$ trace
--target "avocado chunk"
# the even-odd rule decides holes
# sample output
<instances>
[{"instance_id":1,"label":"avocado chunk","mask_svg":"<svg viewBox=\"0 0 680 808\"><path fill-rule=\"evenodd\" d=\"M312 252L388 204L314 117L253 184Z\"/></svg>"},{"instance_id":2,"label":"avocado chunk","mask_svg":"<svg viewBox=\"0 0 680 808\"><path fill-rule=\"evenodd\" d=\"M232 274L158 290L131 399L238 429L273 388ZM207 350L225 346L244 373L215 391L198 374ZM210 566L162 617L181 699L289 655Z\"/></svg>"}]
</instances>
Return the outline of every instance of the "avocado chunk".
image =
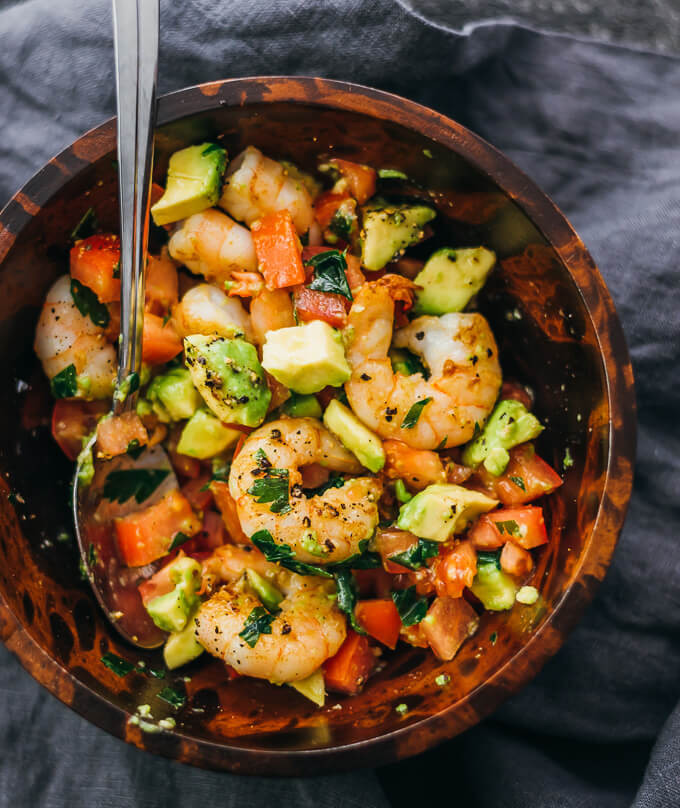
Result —
<instances>
[{"instance_id":1,"label":"avocado chunk","mask_svg":"<svg viewBox=\"0 0 680 808\"><path fill-rule=\"evenodd\" d=\"M476 575L470 588L473 593L482 603L487 610L498 611L510 609L514 604L518 588L514 580L499 568L494 560L487 562L478 562Z\"/></svg>"},{"instance_id":2,"label":"avocado chunk","mask_svg":"<svg viewBox=\"0 0 680 808\"><path fill-rule=\"evenodd\" d=\"M336 387L345 383L351 376L351 370L345 356L343 341L339 332L327 323L319 320L315 320L307 324L268 331L263 349L262 366L281 383L296 393L309 394L317 392L328 386Z\"/></svg>"},{"instance_id":3,"label":"avocado chunk","mask_svg":"<svg viewBox=\"0 0 680 808\"><path fill-rule=\"evenodd\" d=\"M314 395L301 395L293 393L289 399L283 403L281 408L283 412L292 417L308 417L321 418L322 414L321 406Z\"/></svg>"},{"instance_id":4,"label":"avocado chunk","mask_svg":"<svg viewBox=\"0 0 680 808\"><path fill-rule=\"evenodd\" d=\"M160 226L181 220L215 205L219 198L221 187L221 179L226 167L227 155L225 149L213 143L204 143L177 151L170 158L164 195L150 208L155 225Z\"/></svg>"},{"instance_id":5,"label":"avocado chunk","mask_svg":"<svg viewBox=\"0 0 680 808\"><path fill-rule=\"evenodd\" d=\"M145 396L146 401L150 404L150 411L156 415L161 422L166 423L190 418L202 404L202 398L194 386L189 371L183 367L174 367L155 377L147 389Z\"/></svg>"},{"instance_id":6,"label":"avocado chunk","mask_svg":"<svg viewBox=\"0 0 680 808\"><path fill-rule=\"evenodd\" d=\"M250 588L259 599L268 611L273 612L277 610L279 605L284 598L283 594L264 577L251 568L247 568L245 573L247 582Z\"/></svg>"},{"instance_id":7,"label":"avocado chunk","mask_svg":"<svg viewBox=\"0 0 680 808\"><path fill-rule=\"evenodd\" d=\"M497 403L481 433L463 448L462 461L467 466L476 467L483 463L486 469L492 474L498 476L504 472L509 460L508 450L519 444L535 439L542 431L543 427L535 416L529 412L521 402L511 399L506 399Z\"/></svg>"},{"instance_id":8,"label":"avocado chunk","mask_svg":"<svg viewBox=\"0 0 680 808\"><path fill-rule=\"evenodd\" d=\"M444 542L453 535L463 532L468 525L482 513L492 510L498 504L497 500L492 499L481 493L452 484L432 484L417 494L400 508L397 526L401 529L409 531L421 538Z\"/></svg>"},{"instance_id":9,"label":"avocado chunk","mask_svg":"<svg viewBox=\"0 0 680 808\"><path fill-rule=\"evenodd\" d=\"M376 199L370 204L363 207L362 248L362 264L367 270L376 271L380 269L410 246L421 240L424 236L423 226L436 217L436 211L426 205L390 204L383 200Z\"/></svg>"},{"instance_id":10,"label":"avocado chunk","mask_svg":"<svg viewBox=\"0 0 680 808\"><path fill-rule=\"evenodd\" d=\"M167 593L152 599L146 603L146 609L155 624L164 631L177 632L183 630L199 603L199 599L196 593L200 586L202 570L201 565L194 559L185 556L181 556L169 565L169 572L170 580L175 584L174 589Z\"/></svg>"},{"instance_id":11,"label":"avocado chunk","mask_svg":"<svg viewBox=\"0 0 680 808\"><path fill-rule=\"evenodd\" d=\"M168 669L172 670L189 663L198 657L204 650L203 646L198 642L195 633L194 625L192 619L181 631L171 633L165 643L163 650L163 656L165 664Z\"/></svg>"},{"instance_id":12,"label":"avocado chunk","mask_svg":"<svg viewBox=\"0 0 680 808\"><path fill-rule=\"evenodd\" d=\"M210 409L221 421L253 427L257 426L264 420L271 398L271 394L254 346L243 339L200 335L196 334L184 338L185 357L194 384Z\"/></svg>"},{"instance_id":13,"label":"avocado chunk","mask_svg":"<svg viewBox=\"0 0 680 808\"><path fill-rule=\"evenodd\" d=\"M289 685L318 706L321 707L325 704L325 683L322 669L320 669L304 679L294 682L290 682Z\"/></svg>"},{"instance_id":14,"label":"avocado chunk","mask_svg":"<svg viewBox=\"0 0 680 808\"><path fill-rule=\"evenodd\" d=\"M382 469L385 463L385 453L380 438L363 424L354 413L337 399L333 399L329 404L324 413L323 422L327 429L335 435L347 449L355 455L361 464L374 473Z\"/></svg>"},{"instance_id":15,"label":"avocado chunk","mask_svg":"<svg viewBox=\"0 0 680 808\"><path fill-rule=\"evenodd\" d=\"M242 433L226 426L207 409L198 409L183 428L177 447L177 453L200 459L212 458L237 442Z\"/></svg>"},{"instance_id":16,"label":"avocado chunk","mask_svg":"<svg viewBox=\"0 0 680 808\"><path fill-rule=\"evenodd\" d=\"M474 248L445 248L435 251L413 281L422 288L417 291L414 307L414 315L441 315L451 312L458 312L463 310L470 300L482 287L496 260L495 253L481 246Z\"/></svg>"}]
</instances>

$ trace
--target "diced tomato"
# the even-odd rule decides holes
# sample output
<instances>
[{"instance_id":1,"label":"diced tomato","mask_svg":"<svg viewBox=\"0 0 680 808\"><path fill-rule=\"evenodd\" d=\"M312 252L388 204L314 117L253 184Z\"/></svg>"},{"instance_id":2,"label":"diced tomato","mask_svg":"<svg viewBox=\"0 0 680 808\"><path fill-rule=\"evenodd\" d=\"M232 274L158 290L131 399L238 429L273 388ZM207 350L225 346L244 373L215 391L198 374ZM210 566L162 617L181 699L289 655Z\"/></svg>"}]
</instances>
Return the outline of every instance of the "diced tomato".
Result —
<instances>
[{"instance_id":1,"label":"diced tomato","mask_svg":"<svg viewBox=\"0 0 680 808\"><path fill-rule=\"evenodd\" d=\"M358 622L368 634L391 649L395 648L399 637L402 623L397 609L392 599L380 599L359 601L356 606L355 613Z\"/></svg>"},{"instance_id":2,"label":"diced tomato","mask_svg":"<svg viewBox=\"0 0 680 808\"><path fill-rule=\"evenodd\" d=\"M204 514L203 527L203 535L202 542L206 549L212 550L226 543L227 539L225 526L222 517L218 512L211 510L206 510Z\"/></svg>"},{"instance_id":3,"label":"diced tomato","mask_svg":"<svg viewBox=\"0 0 680 808\"><path fill-rule=\"evenodd\" d=\"M157 503L137 512L115 520L115 527L121 559L124 564L131 567L143 566L167 554L174 538L179 531L191 537L201 529L201 523L194 513L189 502L178 489L168 493Z\"/></svg>"},{"instance_id":4,"label":"diced tomato","mask_svg":"<svg viewBox=\"0 0 680 808\"><path fill-rule=\"evenodd\" d=\"M533 403L533 397L527 389L527 388L514 381L504 381L500 392L499 400L503 400L512 399L521 402L529 411L532 407Z\"/></svg>"},{"instance_id":5,"label":"diced tomato","mask_svg":"<svg viewBox=\"0 0 680 808\"><path fill-rule=\"evenodd\" d=\"M315 217L320 227L324 230L329 227L332 219L338 209L345 201L351 199L350 195L347 191L339 192L328 191L319 195L314 202ZM323 251L330 249L326 247Z\"/></svg>"},{"instance_id":6,"label":"diced tomato","mask_svg":"<svg viewBox=\"0 0 680 808\"><path fill-rule=\"evenodd\" d=\"M379 528L376 534L374 541L376 550L380 555L382 559L384 568L388 573L395 574L408 572L408 569L390 560L390 557L396 554L404 552L418 542L418 537L407 531L396 528Z\"/></svg>"},{"instance_id":7,"label":"diced tomato","mask_svg":"<svg viewBox=\"0 0 680 808\"><path fill-rule=\"evenodd\" d=\"M394 579L392 575L388 574L382 567L377 568L353 570L353 574L358 588L359 596L365 599L376 598L384 599L389 597Z\"/></svg>"},{"instance_id":8,"label":"diced tomato","mask_svg":"<svg viewBox=\"0 0 680 808\"><path fill-rule=\"evenodd\" d=\"M267 332L296 325L292 303L288 291L264 289L252 299L250 309L251 322L255 344L262 345L265 341Z\"/></svg>"},{"instance_id":9,"label":"diced tomato","mask_svg":"<svg viewBox=\"0 0 680 808\"><path fill-rule=\"evenodd\" d=\"M324 484L328 481L330 474L330 470L318 463L311 463L300 468L302 479L302 487L306 489L314 489Z\"/></svg>"},{"instance_id":10,"label":"diced tomato","mask_svg":"<svg viewBox=\"0 0 680 808\"><path fill-rule=\"evenodd\" d=\"M406 627L402 626L400 637L403 641L410 645L415 647L426 648L428 647L428 643L421 626L422 620L421 623Z\"/></svg>"},{"instance_id":11,"label":"diced tomato","mask_svg":"<svg viewBox=\"0 0 680 808\"><path fill-rule=\"evenodd\" d=\"M288 287L304 283L305 275L301 257L301 246L291 214L286 209L268 214L252 224L251 228L259 269L264 277L266 287L271 290Z\"/></svg>"},{"instance_id":12,"label":"diced tomato","mask_svg":"<svg viewBox=\"0 0 680 808\"><path fill-rule=\"evenodd\" d=\"M461 597L454 598L439 596L433 601L425 617L420 623L421 629L431 649L438 658L445 661L453 659L463 642L476 631L479 624L479 619L474 609Z\"/></svg>"},{"instance_id":13,"label":"diced tomato","mask_svg":"<svg viewBox=\"0 0 680 808\"><path fill-rule=\"evenodd\" d=\"M173 445L168 446L168 453L170 457L172 465L176 473L183 477L191 479L196 479L201 473L202 466L198 459L176 452L176 441Z\"/></svg>"},{"instance_id":14,"label":"diced tomato","mask_svg":"<svg viewBox=\"0 0 680 808\"><path fill-rule=\"evenodd\" d=\"M369 198L375 194L377 174L374 168L364 165L338 158L334 158L329 161L331 165L335 166L342 176L346 179L352 196L356 199L359 204L364 204Z\"/></svg>"},{"instance_id":15,"label":"diced tomato","mask_svg":"<svg viewBox=\"0 0 680 808\"><path fill-rule=\"evenodd\" d=\"M167 563L150 578L139 584L138 588L142 601L145 606L151 600L161 595L166 594L174 589L175 585L170 576L170 563Z\"/></svg>"},{"instance_id":16,"label":"diced tomato","mask_svg":"<svg viewBox=\"0 0 680 808\"><path fill-rule=\"evenodd\" d=\"M487 551L493 551L503 546L505 539L500 533L491 519L486 514L479 517L469 532L468 536L473 545L476 550Z\"/></svg>"},{"instance_id":17,"label":"diced tomato","mask_svg":"<svg viewBox=\"0 0 680 808\"><path fill-rule=\"evenodd\" d=\"M51 428L53 437L66 456L71 460L75 461L82 448L83 439L93 431L100 416L107 412L109 408L106 402L57 399L55 403L52 414Z\"/></svg>"},{"instance_id":18,"label":"diced tomato","mask_svg":"<svg viewBox=\"0 0 680 808\"><path fill-rule=\"evenodd\" d=\"M279 407L290 398L291 394L289 388L266 371L265 372L265 376L268 387L271 393L271 397L267 412L271 412Z\"/></svg>"},{"instance_id":19,"label":"diced tomato","mask_svg":"<svg viewBox=\"0 0 680 808\"><path fill-rule=\"evenodd\" d=\"M513 542L507 541L501 552L500 561L501 569L508 574L518 577L522 577L526 575L533 569L534 565L533 559L530 552L517 545Z\"/></svg>"},{"instance_id":20,"label":"diced tomato","mask_svg":"<svg viewBox=\"0 0 680 808\"><path fill-rule=\"evenodd\" d=\"M473 473L473 469L467 466L459 464L452 460L448 460L446 464L446 482L454 484L461 485L469 479Z\"/></svg>"},{"instance_id":21,"label":"diced tomato","mask_svg":"<svg viewBox=\"0 0 680 808\"><path fill-rule=\"evenodd\" d=\"M220 511L229 536L232 541L237 544L248 544L249 540L242 528L238 515L236 504L229 491L228 483L214 480L210 484L210 489L214 497L217 507Z\"/></svg>"},{"instance_id":22,"label":"diced tomato","mask_svg":"<svg viewBox=\"0 0 680 808\"><path fill-rule=\"evenodd\" d=\"M326 686L329 690L350 695L354 695L360 692L375 664L375 658L367 638L350 629L344 642L337 653L324 664L324 677Z\"/></svg>"},{"instance_id":23,"label":"diced tomato","mask_svg":"<svg viewBox=\"0 0 680 808\"><path fill-rule=\"evenodd\" d=\"M169 311L172 306L178 302L178 272L174 262L165 251L160 257L149 255L147 264L145 282L145 294L146 308L154 314L162 315Z\"/></svg>"},{"instance_id":24,"label":"diced tomato","mask_svg":"<svg viewBox=\"0 0 680 808\"><path fill-rule=\"evenodd\" d=\"M495 477L485 470L483 466L476 470L472 479L493 497L500 500L503 504L512 506L525 504L543 495L551 493L563 483L562 479L549 464L542 460L535 452L533 444L526 443L510 450L510 459L507 469L501 477Z\"/></svg>"},{"instance_id":25,"label":"diced tomato","mask_svg":"<svg viewBox=\"0 0 680 808\"><path fill-rule=\"evenodd\" d=\"M119 265L120 253L120 243L118 237L112 234L105 235L94 235L76 242L70 253L70 273L72 277L92 290L103 304L120 300L120 279L114 277L114 273Z\"/></svg>"},{"instance_id":26,"label":"diced tomato","mask_svg":"<svg viewBox=\"0 0 680 808\"><path fill-rule=\"evenodd\" d=\"M345 256L347 265L346 274L350 290L353 292L364 284L366 279L361 269L361 262L359 257L348 252Z\"/></svg>"},{"instance_id":27,"label":"diced tomato","mask_svg":"<svg viewBox=\"0 0 680 808\"><path fill-rule=\"evenodd\" d=\"M510 540L526 550L532 549L548 542L548 538L543 515L543 508L535 506L529 506L522 508L509 508L497 510L489 513L488 517L505 541Z\"/></svg>"},{"instance_id":28,"label":"diced tomato","mask_svg":"<svg viewBox=\"0 0 680 808\"><path fill-rule=\"evenodd\" d=\"M210 479L210 475L203 474L185 483L181 488L182 493L188 500L193 508L198 511L203 511L208 508L213 504L213 494L209 487Z\"/></svg>"},{"instance_id":29,"label":"diced tomato","mask_svg":"<svg viewBox=\"0 0 680 808\"><path fill-rule=\"evenodd\" d=\"M438 595L442 596L446 595L453 598L460 598L465 588L471 586L477 569L477 555L471 541L461 541L445 547L440 550L440 554L433 563L432 568L435 589Z\"/></svg>"},{"instance_id":30,"label":"diced tomato","mask_svg":"<svg viewBox=\"0 0 680 808\"><path fill-rule=\"evenodd\" d=\"M229 289L228 296L253 297L259 294L264 288L264 280L262 276L259 272L233 271L230 279L233 284Z\"/></svg>"},{"instance_id":31,"label":"diced tomato","mask_svg":"<svg viewBox=\"0 0 680 808\"><path fill-rule=\"evenodd\" d=\"M293 303L299 320L306 322L317 320L325 321L335 328L344 328L347 321L347 310L349 302L346 298L339 294L315 291L303 285L295 287L293 291Z\"/></svg>"},{"instance_id":32,"label":"diced tomato","mask_svg":"<svg viewBox=\"0 0 680 808\"><path fill-rule=\"evenodd\" d=\"M127 412L120 415L113 415L100 420L97 427L97 442L96 446L98 455L102 457L109 458L124 454L132 442L136 441L138 446L145 446L148 442L148 434L138 415L133 412Z\"/></svg>"},{"instance_id":33,"label":"diced tomato","mask_svg":"<svg viewBox=\"0 0 680 808\"><path fill-rule=\"evenodd\" d=\"M420 490L431 484L446 482L446 477L443 464L438 454L434 451L413 449L401 441L389 439L383 442L386 458L384 473L391 479L402 478L410 487Z\"/></svg>"},{"instance_id":34,"label":"diced tomato","mask_svg":"<svg viewBox=\"0 0 680 808\"><path fill-rule=\"evenodd\" d=\"M143 342L142 351L143 361L152 364L160 364L168 362L180 353L183 349L182 340L175 330L170 320L165 321L162 317L149 312L145 314L143 328Z\"/></svg>"}]
</instances>

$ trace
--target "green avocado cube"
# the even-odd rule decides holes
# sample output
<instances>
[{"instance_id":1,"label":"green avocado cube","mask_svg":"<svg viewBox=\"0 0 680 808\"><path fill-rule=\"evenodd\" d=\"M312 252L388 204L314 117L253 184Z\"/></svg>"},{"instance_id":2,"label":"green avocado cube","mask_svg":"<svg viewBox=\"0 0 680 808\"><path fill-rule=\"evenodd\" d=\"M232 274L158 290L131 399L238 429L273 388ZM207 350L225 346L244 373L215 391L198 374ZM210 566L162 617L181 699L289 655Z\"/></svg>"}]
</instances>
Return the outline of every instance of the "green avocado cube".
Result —
<instances>
[{"instance_id":1,"label":"green avocado cube","mask_svg":"<svg viewBox=\"0 0 680 808\"><path fill-rule=\"evenodd\" d=\"M498 505L498 501L476 491L470 490L454 484L432 484L417 494L400 508L397 525L400 529L409 531L418 537L443 542L465 530L468 525L482 513L488 512Z\"/></svg>"},{"instance_id":2,"label":"green avocado cube","mask_svg":"<svg viewBox=\"0 0 680 808\"><path fill-rule=\"evenodd\" d=\"M241 338L230 338L196 334L184 338L185 358L194 384L207 405L220 421L253 427L261 425L267 412L271 395L262 366L259 362L256 347Z\"/></svg>"},{"instance_id":3,"label":"green avocado cube","mask_svg":"<svg viewBox=\"0 0 680 808\"><path fill-rule=\"evenodd\" d=\"M323 422L327 429L335 435L347 449L355 455L361 464L373 472L377 472L384 467L386 458L382 443L379 437L364 425L354 413L337 399L332 399L323 415Z\"/></svg>"},{"instance_id":4,"label":"green avocado cube","mask_svg":"<svg viewBox=\"0 0 680 808\"><path fill-rule=\"evenodd\" d=\"M495 407L481 433L463 448L462 461L467 466L476 467L483 463L489 472L498 476L504 472L509 458L507 451L515 446L535 438L542 432L543 427L535 416L529 412L521 402L513 399L507 399L499 402ZM496 451L505 449L505 453Z\"/></svg>"},{"instance_id":5,"label":"green avocado cube","mask_svg":"<svg viewBox=\"0 0 680 808\"><path fill-rule=\"evenodd\" d=\"M165 664L169 670L173 670L192 661L202 654L204 650L196 638L193 619L181 631L171 633L167 639L163 648L163 656Z\"/></svg>"},{"instance_id":6,"label":"green avocado cube","mask_svg":"<svg viewBox=\"0 0 680 808\"><path fill-rule=\"evenodd\" d=\"M292 393L290 398L284 402L281 408L283 412L292 417L308 417L321 418L322 414L321 406L314 395L301 395Z\"/></svg>"},{"instance_id":7,"label":"green avocado cube","mask_svg":"<svg viewBox=\"0 0 680 808\"><path fill-rule=\"evenodd\" d=\"M225 149L213 143L204 143L177 151L170 158L164 195L150 208L155 225L160 226L181 220L215 205L219 198L221 187L221 179L226 167L227 155Z\"/></svg>"},{"instance_id":8,"label":"green avocado cube","mask_svg":"<svg viewBox=\"0 0 680 808\"><path fill-rule=\"evenodd\" d=\"M164 423L190 418L202 404L202 398L194 386L189 371L183 367L174 367L154 378L147 389L145 398L150 403L152 412Z\"/></svg>"},{"instance_id":9,"label":"green avocado cube","mask_svg":"<svg viewBox=\"0 0 680 808\"><path fill-rule=\"evenodd\" d=\"M264 577L253 569L249 568L245 572L247 582L253 592L257 596L268 611L272 612L278 609L279 604L284 598L282 593Z\"/></svg>"},{"instance_id":10,"label":"green avocado cube","mask_svg":"<svg viewBox=\"0 0 680 808\"><path fill-rule=\"evenodd\" d=\"M518 588L513 578L498 568L495 561L478 564L476 575L470 588L473 593L482 603L487 610L498 611L510 609L514 605Z\"/></svg>"},{"instance_id":11,"label":"green avocado cube","mask_svg":"<svg viewBox=\"0 0 680 808\"><path fill-rule=\"evenodd\" d=\"M186 625L192 610L192 605L186 595L183 587L177 585L173 590L150 600L146 605L146 609L155 624L164 631L173 632L181 631Z\"/></svg>"},{"instance_id":12,"label":"green avocado cube","mask_svg":"<svg viewBox=\"0 0 680 808\"><path fill-rule=\"evenodd\" d=\"M458 312L463 310L473 296L479 292L496 261L495 253L483 247L474 248L445 248L435 251L413 281L421 288L417 290L414 311L415 315L441 315L451 312Z\"/></svg>"},{"instance_id":13,"label":"green avocado cube","mask_svg":"<svg viewBox=\"0 0 680 808\"><path fill-rule=\"evenodd\" d=\"M307 324L268 331L263 349L262 366L281 383L296 393L307 395L318 392L327 386L341 386L351 377L351 370L345 356L343 341L339 332L327 323L319 320L315 320Z\"/></svg>"},{"instance_id":14,"label":"green avocado cube","mask_svg":"<svg viewBox=\"0 0 680 808\"><path fill-rule=\"evenodd\" d=\"M289 685L315 704L320 707L324 707L326 693L325 688L325 682L322 668L319 669L305 679L289 683Z\"/></svg>"},{"instance_id":15,"label":"green avocado cube","mask_svg":"<svg viewBox=\"0 0 680 808\"><path fill-rule=\"evenodd\" d=\"M177 447L177 453L200 459L212 458L237 442L242 433L225 425L209 411L204 409L198 409L183 428Z\"/></svg>"},{"instance_id":16,"label":"green avocado cube","mask_svg":"<svg viewBox=\"0 0 680 808\"><path fill-rule=\"evenodd\" d=\"M377 199L362 208L363 215L361 236L362 244L362 264L367 270L376 271L381 269L389 262L400 255L408 247L424 239L424 226L436 216L436 211L432 208L424 205L390 204L383 200Z\"/></svg>"}]
</instances>

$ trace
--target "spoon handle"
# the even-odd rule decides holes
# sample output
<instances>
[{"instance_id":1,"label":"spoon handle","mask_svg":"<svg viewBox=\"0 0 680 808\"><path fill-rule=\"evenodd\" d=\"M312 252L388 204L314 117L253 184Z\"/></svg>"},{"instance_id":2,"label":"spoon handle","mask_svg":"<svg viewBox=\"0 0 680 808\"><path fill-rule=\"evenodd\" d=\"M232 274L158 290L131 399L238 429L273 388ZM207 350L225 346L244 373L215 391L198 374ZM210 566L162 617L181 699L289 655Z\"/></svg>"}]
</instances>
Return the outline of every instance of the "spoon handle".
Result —
<instances>
[{"instance_id":1,"label":"spoon handle","mask_svg":"<svg viewBox=\"0 0 680 808\"><path fill-rule=\"evenodd\" d=\"M142 335L144 312L144 281L148 234L148 223L153 152L153 133L156 114L156 92L159 28L159 0L113 0L114 33L117 97L117 143L120 221L121 328L117 382L113 408L117 414L130 408L134 401L135 384L131 382L130 374L139 374L142 360Z\"/></svg>"}]
</instances>

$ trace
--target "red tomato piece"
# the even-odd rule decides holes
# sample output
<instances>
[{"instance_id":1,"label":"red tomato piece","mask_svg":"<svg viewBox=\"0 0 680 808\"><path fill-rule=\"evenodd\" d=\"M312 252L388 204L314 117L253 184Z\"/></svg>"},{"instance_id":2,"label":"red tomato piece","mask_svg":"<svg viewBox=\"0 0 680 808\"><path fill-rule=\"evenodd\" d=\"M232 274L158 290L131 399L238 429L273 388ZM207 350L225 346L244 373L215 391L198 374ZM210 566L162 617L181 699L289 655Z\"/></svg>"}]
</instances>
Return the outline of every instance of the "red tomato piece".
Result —
<instances>
[{"instance_id":1,"label":"red tomato piece","mask_svg":"<svg viewBox=\"0 0 680 808\"><path fill-rule=\"evenodd\" d=\"M176 489L167 494L157 503L137 512L115 520L116 535L122 562L129 567L143 566L164 556L168 553L173 540L177 533L181 532L188 536L194 536L201 528L201 523L194 513L188 500Z\"/></svg>"},{"instance_id":2,"label":"red tomato piece","mask_svg":"<svg viewBox=\"0 0 680 808\"><path fill-rule=\"evenodd\" d=\"M493 551L503 546L505 540L496 527L493 521L486 514L479 517L470 531L468 536L476 550L487 551Z\"/></svg>"},{"instance_id":3,"label":"red tomato piece","mask_svg":"<svg viewBox=\"0 0 680 808\"><path fill-rule=\"evenodd\" d=\"M518 577L522 577L526 575L533 569L534 565L533 559L530 552L510 541L505 543L500 558L501 569L508 574Z\"/></svg>"},{"instance_id":4,"label":"red tomato piece","mask_svg":"<svg viewBox=\"0 0 680 808\"><path fill-rule=\"evenodd\" d=\"M369 198L375 194L377 174L375 169L365 165L338 158L334 158L329 161L331 165L335 166L340 173L347 181L350 192L359 204L365 203Z\"/></svg>"},{"instance_id":5,"label":"red tomato piece","mask_svg":"<svg viewBox=\"0 0 680 808\"><path fill-rule=\"evenodd\" d=\"M530 411L534 402L533 397L525 387L517 382L511 381L504 381L500 392L499 400L506 400L510 399L520 401Z\"/></svg>"},{"instance_id":6,"label":"red tomato piece","mask_svg":"<svg viewBox=\"0 0 680 808\"><path fill-rule=\"evenodd\" d=\"M105 303L120 301L120 279L113 276L119 265L120 255L120 243L117 235L110 234L105 235L94 235L76 242L70 252L70 276L92 290L97 296L100 302Z\"/></svg>"},{"instance_id":7,"label":"red tomato piece","mask_svg":"<svg viewBox=\"0 0 680 808\"><path fill-rule=\"evenodd\" d=\"M51 428L53 437L66 456L71 460L75 461L82 448L83 439L93 431L97 424L98 418L109 410L108 403L98 401L88 402L84 401L59 399L55 402L52 414Z\"/></svg>"},{"instance_id":8,"label":"red tomato piece","mask_svg":"<svg viewBox=\"0 0 680 808\"><path fill-rule=\"evenodd\" d=\"M176 452L176 441L168 447L168 453L170 457L172 465L176 473L183 477L188 478L192 480L197 478L201 473L201 464L198 459Z\"/></svg>"},{"instance_id":9,"label":"red tomato piece","mask_svg":"<svg viewBox=\"0 0 680 808\"><path fill-rule=\"evenodd\" d=\"M271 290L288 287L304 283L305 275L301 257L301 246L291 214L284 210L268 214L252 224L251 228L259 269L264 277L266 287Z\"/></svg>"},{"instance_id":10,"label":"red tomato piece","mask_svg":"<svg viewBox=\"0 0 680 808\"><path fill-rule=\"evenodd\" d=\"M347 310L349 302L346 298L339 294L315 291L301 285L295 287L293 291L293 303L299 320L306 322L317 320L325 321L334 328L344 328L347 321Z\"/></svg>"},{"instance_id":11,"label":"red tomato piece","mask_svg":"<svg viewBox=\"0 0 680 808\"><path fill-rule=\"evenodd\" d=\"M351 198L347 191L339 192L328 191L319 195L314 202L314 207L315 217L320 227L324 230L329 227L330 223L339 207L347 200ZM322 251L325 251L330 248L325 247Z\"/></svg>"},{"instance_id":12,"label":"red tomato piece","mask_svg":"<svg viewBox=\"0 0 680 808\"><path fill-rule=\"evenodd\" d=\"M324 677L326 686L329 690L350 695L355 695L360 692L375 664L375 658L367 638L350 629L344 642L337 653L324 664Z\"/></svg>"},{"instance_id":13,"label":"red tomato piece","mask_svg":"<svg viewBox=\"0 0 680 808\"><path fill-rule=\"evenodd\" d=\"M535 452L533 444L527 443L510 449L510 459L507 469L501 477L495 477L481 467L475 471L474 479L481 484L481 487L505 505L521 505L532 501L543 495L551 493L563 483L562 479L549 464L542 460Z\"/></svg>"},{"instance_id":14,"label":"red tomato piece","mask_svg":"<svg viewBox=\"0 0 680 808\"><path fill-rule=\"evenodd\" d=\"M149 312L145 314L143 328L143 345L142 349L143 361L153 364L162 364L171 360L183 350L182 340L175 330L170 320L165 321L163 318Z\"/></svg>"},{"instance_id":15,"label":"red tomato piece","mask_svg":"<svg viewBox=\"0 0 680 808\"><path fill-rule=\"evenodd\" d=\"M374 539L376 551L380 554L385 571L392 574L405 573L410 571L406 568L390 560L390 557L396 554L404 552L418 542L418 537L412 533L396 528L379 528Z\"/></svg>"},{"instance_id":16,"label":"red tomato piece","mask_svg":"<svg viewBox=\"0 0 680 808\"><path fill-rule=\"evenodd\" d=\"M208 508L213 504L213 496L209 487L210 481L210 475L204 474L190 480L181 487L181 492L188 500L193 508L198 511L203 511Z\"/></svg>"},{"instance_id":17,"label":"red tomato piece","mask_svg":"<svg viewBox=\"0 0 680 808\"><path fill-rule=\"evenodd\" d=\"M149 255L147 264L145 280L145 303L147 310L155 314L163 315L174 305L178 302L178 273L174 262L166 252L159 257Z\"/></svg>"},{"instance_id":18,"label":"red tomato piece","mask_svg":"<svg viewBox=\"0 0 680 808\"><path fill-rule=\"evenodd\" d=\"M465 588L471 586L477 569L477 555L471 541L461 541L441 549L431 568L433 572L435 589L438 595L442 596L446 595L453 598L460 598Z\"/></svg>"},{"instance_id":19,"label":"red tomato piece","mask_svg":"<svg viewBox=\"0 0 680 808\"><path fill-rule=\"evenodd\" d=\"M361 262L359 257L348 253L345 256L347 265L346 274L350 290L353 292L364 284L366 279L361 269Z\"/></svg>"},{"instance_id":20,"label":"red tomato piece","mask_svg":"<svg viewBox=\"0 0 680 808\"><path fill-rule=\"evenodd\" d=\"M147 431L138 415L133 412L127 412L117 416L113 415L100 420L97 427L97 441L96 446L98 455L109 458L125 454L131 442L136 441L139 446L147 445L148 441Z\"/></svg>"},{"instance_id":21,"label":"red tomato piece","mask_svg":"<svg viewBox=\"0 0 680 808\"><path fill-rule=\"evenodd\" d=\"M548 538L543 515L543 508L535 506L528 506L523 508L495 510L487 515L505 540L509 540L527 550L532 549L548 542Z\"/></svg>"},{"instance_id":22,"label":"red tomato piece","mask_svg":"<svg viewBox=\"0 0 680 808\"><path fill-rule=\"evenodd\" d=\"M476 631L479 624L479 619L474 609L462 598L443 597L439 596L434 600L420 626L423 634L434 654L440 659L446 661L453 659L463 642Z\"/></svg>"},{"instance_id":23,"label":"red tomato piece","mask_svg":"<svg viewBox=\"0 0 680 808\"><path fill-rule=\"evenodd\" d=\"M360 598L378 598L382 599L389 598L394 579L392 575L388 574L383 568L373 568L375 569L354 570L353 573L358 589Z\"/></svg>"},{"instance_id":24,"label":"red tomato piece","mask_svg":"<svg viewBox=\"0 0 680 808\"><path fill-rule=\"evenodd\" d=\"M443 483L447 480L441 459L435 451L413 449L401 441L389 439L383 442L386 459L384 471L388 478L393 479L401 478L411 487L417 490L421 490L434 483Z\"/></svg>"},{"instance_id":25,"label":"red tomato piece","mask_svg":"<svg viewBox=\"0 0 680 808\"><path fill-rule=\"evenodd\" d=\"M355 613L358 622L368 634L391 649L395 648L399 637L402 623L397 609L392 599L380 599L359 601L356 606Z\"/></svg>"},{"instance_id":26,"label":"red tomato piece","mask_svg":"<svg viewBox=\"0 0 680 808\"><path fill-rule=\"evenodd\" d=\"M317 488L327 482L330 476L330 470L318 463L312 463L299 468L302 478L302 487L306 489L312 489Z\"/></svg>"},{"instance_id":27,"label":"red tomato piece","mask_svg":"<svg viewBox=\"0 0 680 808\"><path fill-rule=\"evenodd\" d=\"M139 584L138 589L144 605L156 597L166 594L174 589L175 585L170 576L170 562L159 570L150 578Z\"/></svg>"}]
</instances>

